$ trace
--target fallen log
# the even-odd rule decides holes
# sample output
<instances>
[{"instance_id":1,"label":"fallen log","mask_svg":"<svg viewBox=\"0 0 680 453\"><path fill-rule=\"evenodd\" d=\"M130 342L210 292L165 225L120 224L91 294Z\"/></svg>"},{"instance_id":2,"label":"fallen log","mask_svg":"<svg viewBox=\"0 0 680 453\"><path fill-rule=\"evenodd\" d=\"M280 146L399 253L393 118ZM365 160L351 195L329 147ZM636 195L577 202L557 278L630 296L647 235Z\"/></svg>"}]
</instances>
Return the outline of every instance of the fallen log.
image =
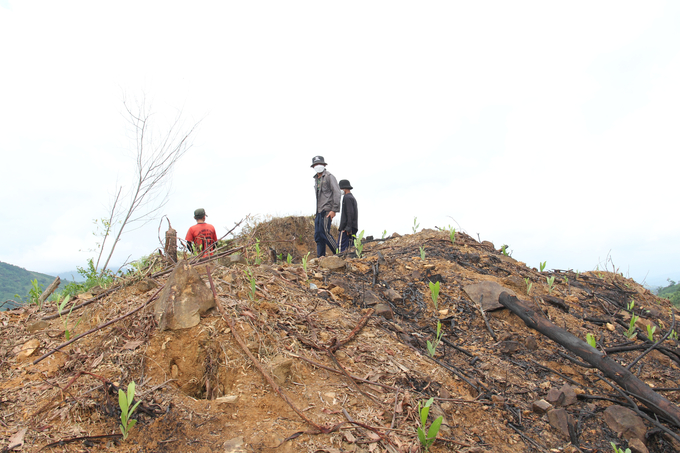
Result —
<instances>
[{"instance_id":1,"label":"fallen log","mask_svg":"<svg viewBox=\"0 0 680 453\"><path fill-rule=\"evenodd\" d=\"M602 371L604 375L611 379L624 389L630 394L634 396L651 411L671 421L676 427L680 427L680 408L667 399L657 393L650 387L638 378L626 368L595 349L582 340L563 329L558 327L525 303L503 291L499 297L499 302L523 320L527 326L536 330L581 358L594 367Z\"/></svg>"}]
</instances>

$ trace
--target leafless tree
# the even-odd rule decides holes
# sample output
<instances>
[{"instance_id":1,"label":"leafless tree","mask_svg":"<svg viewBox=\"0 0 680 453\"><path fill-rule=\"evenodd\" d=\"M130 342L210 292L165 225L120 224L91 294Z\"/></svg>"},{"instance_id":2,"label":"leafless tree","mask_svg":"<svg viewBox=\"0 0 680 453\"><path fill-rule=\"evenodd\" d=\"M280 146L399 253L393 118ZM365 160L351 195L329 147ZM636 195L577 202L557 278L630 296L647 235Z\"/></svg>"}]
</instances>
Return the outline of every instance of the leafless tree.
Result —
<instances>
[{"instance_id":1,"label":"leafless tree","mask_svg":"<svg viewBox=\"0 0 680 453\"><path fill-rule=\"evenodd\" d=\"M128 204L119 204L120 191L113 204L106 234L115 235L102 270L106 269L124 230L135 223L141 226L151 220L168 203L168 194L167 187L174 165L192 146L191 141L199 123L186 127L180 111L166 129L160 131L154 121L155 117L151 107L144 96L132 106L126 98L123 102L126 116L133 130L136 155L134 177L129 189Z\"/></svg>"}]
</instances>

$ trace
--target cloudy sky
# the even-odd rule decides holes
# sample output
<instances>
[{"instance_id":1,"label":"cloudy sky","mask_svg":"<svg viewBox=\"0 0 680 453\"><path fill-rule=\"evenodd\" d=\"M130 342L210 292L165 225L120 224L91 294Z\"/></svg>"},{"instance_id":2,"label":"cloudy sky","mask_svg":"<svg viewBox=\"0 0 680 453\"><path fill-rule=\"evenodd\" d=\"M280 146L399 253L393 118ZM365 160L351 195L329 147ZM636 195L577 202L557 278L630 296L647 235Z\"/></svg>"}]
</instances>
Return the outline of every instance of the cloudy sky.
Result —
<instances>
[{"instance_id":1,"label":"cloudy sky","mask_svg":"<svg viewBox=\"0 0 680 453\"><path fill-rule=\"evenodd\" d=\"M668 1L496 2L347 2L297 1L219 2L125 1L120 2L0 0L0 147L2 166L0 261L46 273L72 270L85 264L95 243L93 219L105 217L118 184L129 188L134 165L134 146L122 102L146 94L160 132L180 110L187 126L200 122L192 146L173 173L168 205L162 210L182 236L191 225L193 209L205 207L220 236L246 215L311 215L314 211L311 157L323 154L337 179L350 179L360 208L359 227L369 234L410 233L415 216L422 229L452 225L497 246L509 244L514 257L534 267L546 260L548 268L592 270L610 257L623 274L656 286L680 278L677 170L680 163L680 3ZM139 257L158 247L158 219L123 237L113 261Z\"/></svg>"}]
</instances>

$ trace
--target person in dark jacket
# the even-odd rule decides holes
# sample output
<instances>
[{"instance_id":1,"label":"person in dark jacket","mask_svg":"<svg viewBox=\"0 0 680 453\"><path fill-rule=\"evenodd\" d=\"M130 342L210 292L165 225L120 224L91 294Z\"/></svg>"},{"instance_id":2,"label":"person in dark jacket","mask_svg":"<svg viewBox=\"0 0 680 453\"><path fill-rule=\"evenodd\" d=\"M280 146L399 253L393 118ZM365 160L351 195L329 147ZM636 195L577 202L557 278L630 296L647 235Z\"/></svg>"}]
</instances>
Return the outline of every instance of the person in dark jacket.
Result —
<instances>
[{"instance_id":1,"label":"person in dark jacket","mask_svg":"<svg viewBox=\"0 0 680 453\"><path fill-rule=\"evenodd\" d=\"M333 254L337 253L338 247L337 243L330 231L331 223L337 212L340 212L340 204L341 192L336 179L331 173L326 170L326 163L323 156L315 156L312 160L312 167L315 171L314 179L315 183L316 205L315 226L315 233L314 238L317 245L317 257L325 256L326 252L326 245L330 248Z\"/></svg>"},{"instance_id":2,"label":"person in dark jacket","mask_svg":"<svg viewBox=\"0 0 680 453\"><path fill-rule=\"evenodd\" d=\"M339 228L339 237L338 242L340 246L339 251L344 252L348 250L352 240L358 231L358 211L356 199L351 192L353 188L348 180L340 180L339 186L343 193L341 217Z\"/></svg>"}]
</instances>

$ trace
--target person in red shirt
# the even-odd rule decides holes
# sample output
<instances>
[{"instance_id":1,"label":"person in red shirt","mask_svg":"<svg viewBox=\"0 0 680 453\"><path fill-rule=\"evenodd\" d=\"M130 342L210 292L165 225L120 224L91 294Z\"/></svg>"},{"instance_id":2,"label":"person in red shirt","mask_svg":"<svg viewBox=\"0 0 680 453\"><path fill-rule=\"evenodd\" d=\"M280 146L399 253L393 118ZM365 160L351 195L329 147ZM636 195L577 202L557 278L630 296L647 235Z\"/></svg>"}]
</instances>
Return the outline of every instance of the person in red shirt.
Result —
<instances>
[{"instance_id":1,"label":"person in red shirt","mask_svg":"<svg viewBox=\"0 0 680 453\"><path fill-rule=\"evenodd\" d=\"M216 245L217 240L216 231L213 225L205 223L205 219L207 215L202 207L194 211L194 219L196 220L197 224L189 228L186 236L187 246L190 251L193 252L196 246L196 252L199 253L209 249L213 249Z\"/></svg>"}]
</instances>

